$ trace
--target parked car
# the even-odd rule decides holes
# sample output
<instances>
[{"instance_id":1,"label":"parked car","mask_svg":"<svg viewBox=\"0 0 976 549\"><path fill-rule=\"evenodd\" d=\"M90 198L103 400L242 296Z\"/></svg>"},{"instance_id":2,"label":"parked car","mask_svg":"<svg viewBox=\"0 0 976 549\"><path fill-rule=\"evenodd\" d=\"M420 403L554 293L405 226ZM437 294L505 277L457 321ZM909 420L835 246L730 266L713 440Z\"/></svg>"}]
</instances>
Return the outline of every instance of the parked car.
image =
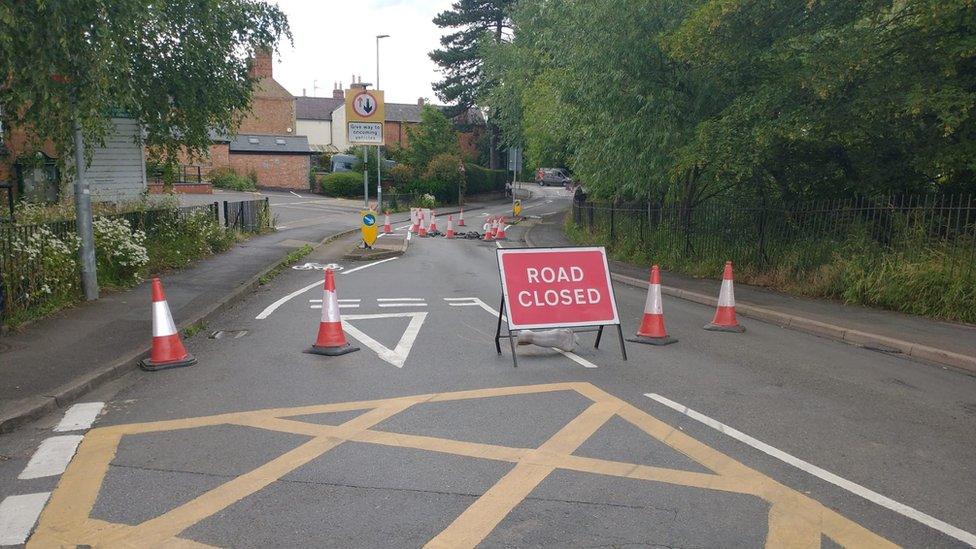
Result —
<instances>
[{"instance_id":1,"label":"parked car","mask_svg":"<svg viewBox=\"0 0 976 549\"><path fill-rule=\"evenodd\" d=\"M541 186L557 186L572 187L573 183L572 178L564 168L539 168L536 172L536 182Z\"/></svg>"}]
</instances>

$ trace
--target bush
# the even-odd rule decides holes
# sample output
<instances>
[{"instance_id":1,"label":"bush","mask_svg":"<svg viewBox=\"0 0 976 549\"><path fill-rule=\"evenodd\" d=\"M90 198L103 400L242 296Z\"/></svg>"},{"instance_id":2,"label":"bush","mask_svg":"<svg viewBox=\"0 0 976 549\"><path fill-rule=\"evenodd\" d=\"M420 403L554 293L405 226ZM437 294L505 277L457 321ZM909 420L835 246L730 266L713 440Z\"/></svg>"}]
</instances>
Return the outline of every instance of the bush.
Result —
<instances>
[{"instance_id":1,"label":"bush","mask_svg":"<svg viewBox=\"0 0 976 549\"><path fill-rule=\"evenodd\" d=\"M465 164L466 194L471 195L493 192L500 192L504 190L508 177L508 172L505 170L493 170L471 163Z\"/></svg>"},{"instance_id":2,"label":"bush","mask_svg":"<svg viewBox=\"0 0 976 549\"><path fill-rule=\"evenodd\" d=\"M463 175L459 169L462 165L462 158L458 155L445 153L437 155L431 159L424 173L424 178L428 180L442 182L456 187L464 182Z\"/></svg>"},{"instance_id":3,"label":"bush","mask_svg":"<svg viewBox=\"0 0 976 549\"><path fill-rule=\"evenodd\" d=\"M456 203L458 190L457 185L453 183L449 184L442 181L430 180L418 180L410 183L404 187L405 191L413 194L418 197L425 194L432 195L436 200L446 203Z\"/></svg>"},{"instance_id":4,"label":"bush","mask_svg":"<svg viewBox=\"0 0 976 549\"><path fill-rule=\"evenodd\" d=\"M321 178L321 189L324 194L335 197L359 197L363 195L363 176L361 172L335 172L326 175Z\"/></svg>"},{"instance_id":5,"label":"bush","mask_svg":"<svg viewBox=\"0 0 976 549\"><path fill-rule=\"evenodd\" d=\"M390 169L390 175L393 181L394 185L401 186L415 179L415 174L413 169L409 166L405 164L397 164Z\"/></svg>"},{"instance_id":6,"label":"bush","mask_svg":"<svg viewBox=\"0 0 976 549\"><path fill-rule=\"evenodd\" d=\"M113 287L124 287L138 282L141 269L149 262L146 245L146 234L140 230L133 231L129 221L124 218L114 218L98 217L93 220L93 227L98 277L102 285Z\"/></svg>"},{"instance_id":7,"label":"bush","mask_svg":"<svg viewBox=\"0 0 976 549\"><path fill-rule=\"evenodd\" d=\"M217 188L221 188L239 191L251 191L256 190L256 174L253 170L249 177L240 176L231 168L216 168L210 172L208 176L213 186Z\"/></svg>"}]
</instances>

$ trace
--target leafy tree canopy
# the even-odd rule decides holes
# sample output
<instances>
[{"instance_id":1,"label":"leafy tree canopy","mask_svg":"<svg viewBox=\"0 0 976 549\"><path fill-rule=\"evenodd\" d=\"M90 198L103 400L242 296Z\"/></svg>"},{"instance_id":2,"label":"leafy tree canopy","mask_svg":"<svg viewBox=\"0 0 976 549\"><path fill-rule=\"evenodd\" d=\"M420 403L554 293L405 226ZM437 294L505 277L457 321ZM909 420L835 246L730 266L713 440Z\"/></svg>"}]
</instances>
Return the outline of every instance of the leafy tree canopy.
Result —
<instances>
[{"instance_id":1,"label":"leafy tree canopy","mask_svg":"<svg viewBox=\"0 0 976 549\"><path fill-rule=\"evenodd\" d=\"M433 158L442 154L450 154L460 156L460 150L457 134L453 127L452 123L441 110L426 104L421 111L421 122L414 127L407 127L408 144L402 151L402 159L418 173L424 173Z\"/></svg>"},{"instance_id":2,"label":"leafy tree canopy","mask_svg":"<svg viewBox=\"0 0 976 549\"><path fill-rule=\"evenodd\" d=\"M286 17L278 8L258 0L62 0L0 3L0 65L6 76L0 88L0 107L9 121L29 131L35 144L50 138L62 152L70 152L73 123L77 115L87 147L102 142L108 129L108 114L122 112L139 120L147 128L147 145L172 157L182 145L195 152L204 152L210 143L211 132L232 133L250 104L253 80L248 76L248 60L257 49L273 49L281 38L291 36Z\"/></svg>"}]
</instances>

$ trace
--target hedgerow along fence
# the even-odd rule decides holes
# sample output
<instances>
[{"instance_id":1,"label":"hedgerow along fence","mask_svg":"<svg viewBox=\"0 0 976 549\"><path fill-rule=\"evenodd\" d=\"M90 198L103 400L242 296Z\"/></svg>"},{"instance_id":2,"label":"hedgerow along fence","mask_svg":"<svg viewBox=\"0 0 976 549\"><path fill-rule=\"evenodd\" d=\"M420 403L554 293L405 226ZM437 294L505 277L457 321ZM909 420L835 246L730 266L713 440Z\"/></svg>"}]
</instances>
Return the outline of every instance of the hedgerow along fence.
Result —
<instances>
[{"instance_id":1,"label":"hedgerow along fence","mask_svg":"<svg viewBox=\"0 0 976 549\"><path fill-rule=\"evenodd\" d=\"M700 276L719 276L724 260L734 261L738 275L757 283L813 295L822 295L904 311L976 322L976 196L929 196L892 196L821 200L774 207L730 205L717 202L690 208L669 204L573 201L572 218L578 240L606 244L616 256ZM884 280L904 281L905 292L892 291Z\"/></svg>"},{"instance_id":2,"label":"hedgerow along fence","mask_svg":"<svg viewBox=\"0 0 976 549\"><path fill-rule=\"evenodd\" d=\"M30 278L42 278L45 268L51 267L43 247L51 244L40 237L50 234L62 241L76 236L76 225L74 220L63 220L37 224L19 225L12 223L0 223L0 324L13 311L20 311L40 305L45 296L30 293ZM267 198L259 200L215 202L208 204L175 208L141 210L105 216L110 219L126 219L133 231L140 230L151 235L157 227L165 223L169 224L197 215L205 215L213 218L216 225L242 233L256 233L272 226L269 203ZM37 254L17 253L16 244L31 242L36 237Z\"/></svg>"}]
</instances>

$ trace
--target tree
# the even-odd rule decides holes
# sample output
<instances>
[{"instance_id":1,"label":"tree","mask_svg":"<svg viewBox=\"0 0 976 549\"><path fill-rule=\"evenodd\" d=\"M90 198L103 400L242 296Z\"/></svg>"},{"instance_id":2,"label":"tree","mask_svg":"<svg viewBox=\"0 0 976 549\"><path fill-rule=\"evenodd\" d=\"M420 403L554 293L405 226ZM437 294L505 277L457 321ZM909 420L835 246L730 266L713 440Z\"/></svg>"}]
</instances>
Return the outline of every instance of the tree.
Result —
<instances>
[{"instance_id":1,"label":"tree","mask_svg":"<svg viewBox=\"0 0 976 549\"><path fill-rule=\"evenodd\" d=\"M193 152L205 152L213 134L231 134L250 105L253 80L248 76L248 60L258 48L274 48L282 37L291 37L285 15L275 7L257 0L61 0L54 2L5 2L0 5L0 66L6 78L0 86L0 106L10 122L26 130L35 146L49 138L64 157L73 150L71 135L75 119L80 122L87 151L103 140L109 128L109 113L121 112L138 120L147 130L147 146L173 159L182 146Z\"/></svg>"},{"instance_id":2,"label":"tree","mask_svg":"<svg viewBox=\"0 0 976 549\"><path fill-rule=\"evenodd\" d=\"M428 55L442 70L445 76L443 80L434 84L434 89L440 99L454 105L451 116L465 111L475 105L479 98L492 88L493 83L485 79L480 45L485 41L500 43L506 31L511 29L509 13L516 0L458 0L452 4L452 9L440 13L432 20L438 27L457 30L441 37L441 47ZM495 169L499 163L497 148L499 131L489 116L488 127L490 138L490 165Z\"/></svg>"},{"instance_id":3,"label":"tree","mask_svg":"<svg viewBox=\"0 0 976 549\"><path fill-rule=\"evenodd\" d=\"M421 122L415 127L407 127L407 146L402 153L402 157L406 163L414 169L416 173L421 174L425 172L432 159L436 156L443 154L461 155L457 134L451 122L442 111L430 105L425 105L421 112Z\"/></svg>"}]
</instances>

